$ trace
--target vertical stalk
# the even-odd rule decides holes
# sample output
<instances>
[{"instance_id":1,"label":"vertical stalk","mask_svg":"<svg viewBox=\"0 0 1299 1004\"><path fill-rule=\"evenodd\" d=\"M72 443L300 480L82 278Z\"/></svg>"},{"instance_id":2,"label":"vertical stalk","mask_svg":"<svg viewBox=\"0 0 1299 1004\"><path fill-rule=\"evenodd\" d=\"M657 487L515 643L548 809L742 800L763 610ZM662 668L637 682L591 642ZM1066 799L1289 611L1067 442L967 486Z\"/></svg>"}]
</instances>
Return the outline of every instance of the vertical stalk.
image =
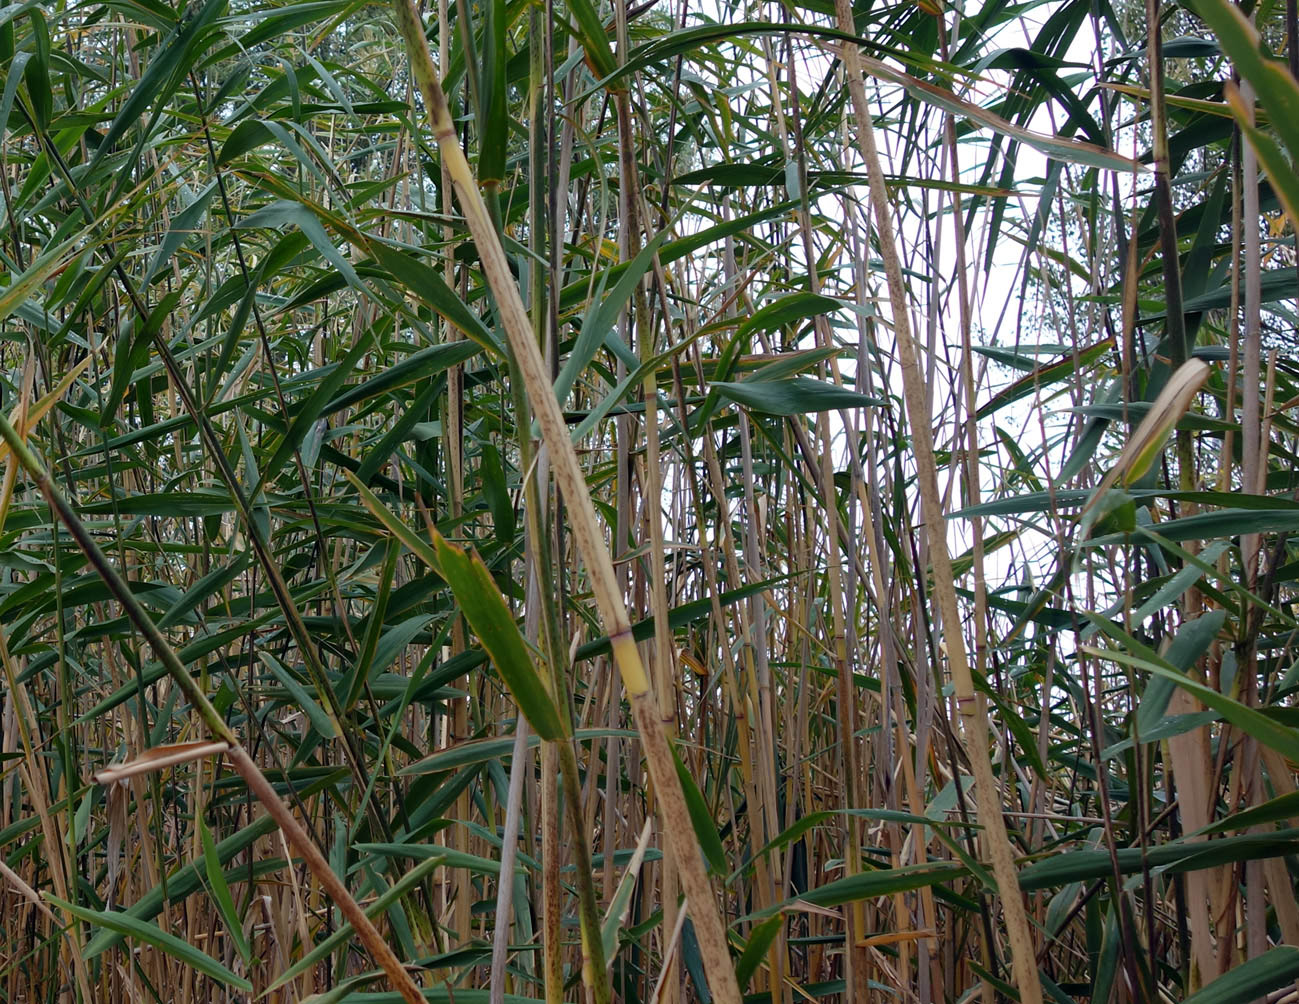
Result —
<instances>
[{"instance_id":1,"label":"vertical stalk","mask_svg":"<svg viewBox=\"0 0 1299 1004\"><path fill-rule=\"evenodd\" d=\"M841 47L856 121L858 142L870 176L870 198L884 266L912 436L923 515L928 531L934 582L965 745L976 783L978 819L985 829L994 877L1000 890L1013 960L1013 974L1023 1004L1042 1004L1042 991L1033 939L1018 882L1014 854L1001 812L1002 798L989 757L990 724L984 699L976 693L965 645L946 534L946 521L939 495L928 397L910 328L909 307L884 181L883 166L877 149L858 47L849 43ZM855 31L850 0L834 0L839 29L846 32Z\"/></svg>"},{"instance_id":2,"label":"vertical stalk","mask_svg":"<svg viewBox=\"0 0 1299 1004\"><path fill-rule=\"evenodd\" d=\"M1260 399L1261 367L1261 325L1262 281L1259 167L1253 143L1242 141L1242 176L1245 255L1243 352L1241 492L1258 495L1266 489L1267 445ZM1248 923L1244 955L1248 959L1261 955L1267 947L1263 861L1256 859L1245 863L1245 906ZM1253 614L1246 617L1246 633L1237 646L1237 656L1243 683L1240 699L1249 705L1257 704L1258 664L1258 631L1249 629ZM1247 806L1257 804L1260 785L1258 747L1252 736L1245 736L1237 769ZM1242 534L1240 543L1244 585L1252 593L1259 588L1262 535ZM1255 93L1251 82L1241 81L1241 98L1253 125ZM1254 21L1256 12L1250 11L1250 22Z\"/></svg>"},{"instance_id":3,"label":"vertical stalk","mask_svg":"<svg viewBox=\"0 0 1299 1004\"><path fill-rule=\"evenodd\" d=\"M1166 340L1169 347L1170 372L1174 372L1188 359L1189 349L1184 316L1179 252L1169 173L1169 156L1159 0L1146 0L1145 7L1147 26L1147 60L1150 76L1152 143L1155 199L1159 226L1166 301Z\"/></svg>"},{"instance_id":4,"label":"vertical stalk","mask_svg":"<svg viewBox=\"0 0 1299 1004\"><path fill-rule=\"evenodd\" d=\"M541 763L541 797L543 886L542 891L542 935L545 1004L562 1004L564 997L562 934L562 892L560 878L560 859L561 849L558 824L558 751L556 743L546 742L542 744Z\"/></svg>"},{"instance_id":5,"label":"vertical stalk","mask_svg":"<svg viewBox=\"0 0 1299 1004\"><path fill-rule=\"evenodd\" d=\"M572 535L583 559L602 620L610 638L614 660L627 693L664 818L664 826L681 869L682 882L695 922L696 933L713 997L724 1004L738 1004L740 996L720 915L704 866L653 691L631 629L631 625L580 464L498 236L480 194L471 168L457 142L454 127L429 51L422 23L410 0L395 0L397 23L408 48L412 70L423 97L432 132L451 175L461 208L472 234L545 443L549 448L556 480L572 515Z\"/></svg>"},{"instance_id":6,"label":"vertical stalk","mask_svg":"<svg viewBox=\"0 0 1299 1004\"><path fill-rule=\"evenodd\" d=\"M505 995L505 967L510 939L514 884L514 876L523 790L524 775L531 766L528 744L531 729L521 711L516 717L516 732L512 754L497 892L489 986L490 1004L503 1004Z\"/></svg>"},{"instance_id":7,"label":"vertical stalk","mask_svg":"<svg viewBox=\"0 0 1299 1004\"><path fill-rule=\"evenodd\" d=\"M448 371L444 447L449 488L449 502L452 519L457 520L463 515L464 478L464 391L463 364L457 364ZM462 944L468 939L471 913L470 888L463 873L457 871L450 886L450 894L453 898L453 920L456 936ZM468 733L468 696L451 701L449 729L451 741L462 741ZM440 65L446 65L450 51L451 34L448 16L449 0L438 0L438 44ZM441 210L449 220L453 210L452 182L446 163L439 164ZM443 238L448 250L445 259L445 278L449 287L455 288L454 228L448 223L443 228ZM468 648L464 620L456 615L451 632L451 657L461 654ZM469 835L463 827L455 827L451 838L456 850L468 852ZM462 792L456 799L456 818L468 818L470 807L469 792ZM450 342L462 337L454 325L445 322L442 335ZM466 694L470 694L469 677L465 676L456 680L456 686ZM472 85L477 80L476 74L472 68L467 76ZM466 46L466 51L472 54L472 46Z\"/></svg>"}]
</instances>

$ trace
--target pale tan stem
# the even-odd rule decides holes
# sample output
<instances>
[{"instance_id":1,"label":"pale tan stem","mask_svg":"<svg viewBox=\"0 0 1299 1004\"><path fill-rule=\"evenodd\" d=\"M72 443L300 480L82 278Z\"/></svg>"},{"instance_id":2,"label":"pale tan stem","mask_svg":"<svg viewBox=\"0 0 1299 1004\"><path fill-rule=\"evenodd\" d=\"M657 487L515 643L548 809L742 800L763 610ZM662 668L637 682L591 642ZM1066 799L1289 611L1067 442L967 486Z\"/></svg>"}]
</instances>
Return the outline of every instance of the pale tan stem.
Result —
<instances>
[{"instance_id":1,"label":"pale tan stem","mask_svg":"<svg viewBox=\"0 0 1299 1004\"><path fill-rule=\"evenodd\" d=\"M690 903L698 940L713 997L723 1004L739 1004L740 996L722 922L703 862L649 679L631 632L628 614L581 468L518 289L469 163L460 147L421 22L411 0L395 0L397 24L403 35L433 132L482 263L544 441L550 449L553 473L571 513L571 533L582 557L605 628L611 639L614 658L630 700L672 850L678 862L683 890Z\"/></svg>"},{"instance_id":2,"label":"pale tan stem","mask_svg":"<svg viewBox=\"0 0 1299 1004\"><path fill-rule=\"evenodd\" d=\"M976 783L978 820L984 826L994 876L1001 895L1013 960L1013 976L1023 1004L1041 1004L1042 994L1032 935L1019 886L1013 851L1001 812L1002 798L989 757L990 725L984 700L976 693L965 646L946 533L946 523L938 488L928 396L910 327L909 307L884 178L866 94L860 54L856 45L841 46L856 121L858 143L869 174L870 197L884 266L916 462L917 478L931 552L935 596L940 612L950 670L956 694L962 735ZM835 0L839 29L855 32L850 0Z\"/></svg>"},{"instance_id":3,"label":"pale tan stem","mask_svg":"<svg viewBox=\"0 0 1299 1004\"><path fill-rule=\"evenodd\" d=\"M541 806L542 824L543 900L543 954L545 998L547 1004L562 1004L564 987L562 949L561 945L562 893L560 878L558 811L558 751L556 742L543 742L541 764L542 774Z\"/></svg>"}]
</instances>

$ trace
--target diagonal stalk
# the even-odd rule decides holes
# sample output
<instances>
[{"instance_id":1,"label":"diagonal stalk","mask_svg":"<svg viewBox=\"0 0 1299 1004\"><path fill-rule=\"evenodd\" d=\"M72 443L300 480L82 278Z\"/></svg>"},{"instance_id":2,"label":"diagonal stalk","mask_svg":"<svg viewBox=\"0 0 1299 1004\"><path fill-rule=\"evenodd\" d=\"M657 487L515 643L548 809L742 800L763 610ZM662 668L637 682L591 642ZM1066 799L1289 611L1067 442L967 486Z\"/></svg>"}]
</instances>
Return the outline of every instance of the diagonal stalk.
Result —
<instances>
[{"instance_id":1,"label":"diagonal stalk","mask_svg":"<svg viewBox=\"0 0 1299 1004\"><path fill-rule=\"evenodd\" d=\"M946 521L938 486L928 395L911 330L903 271L892 226L891 211L866 94L860 52L854 43L841 46L857 128L857 140L869 174L869 191L885 273L903 379L905 401L911 428L924 522L928 528L934 583L965 746L976 782L978 819L985 829L994 878L1000 891L1012 954L1013 973L1022 1004L1041 1004L1042 992L1032 935L1020 890L1013 851L1001 812L1002 796L992 768L989 752L990 725L985 702L976 692L967 655L946 533ZM855 30L850 0L834 0L839 28L847 33Z\"/></svg>"},{"instance_id":2,"label":"diagonal stalk","mask_svg":"<svg viewBox=\"0 0 1299 1004\"><path fill-rule=\"evenodd\" d=\"M673 855L678 859L683 890L689 903L712 995L723 1004L739 1004L740 995L729 953L725 931L694 831L656 700L632 633L627 611L582 470L508 262L469 163L459 145L452 120L431 56L422 24L411 0L395 0L395 12L432 130L479 253L483 269L495 299L544 440L549 449L556 480L572 515L572 534L583 559L639 733Z\"/></svg>"}]
</instances>

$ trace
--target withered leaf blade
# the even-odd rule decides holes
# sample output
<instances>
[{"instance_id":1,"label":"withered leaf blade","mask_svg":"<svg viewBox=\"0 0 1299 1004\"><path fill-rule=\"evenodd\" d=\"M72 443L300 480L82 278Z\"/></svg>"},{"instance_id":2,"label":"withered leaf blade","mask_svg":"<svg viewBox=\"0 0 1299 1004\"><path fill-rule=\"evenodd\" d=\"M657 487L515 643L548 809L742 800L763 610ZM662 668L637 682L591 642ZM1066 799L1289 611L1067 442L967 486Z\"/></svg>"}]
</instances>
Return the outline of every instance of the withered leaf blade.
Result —
<instances>
[{"instance_id":1,"label":"withered leaf blade","mask_svg":"<svg viewBox=\"0 0 1299 1004\"><path fill-rule=\"evenodd\" d=\"M162 745L149 749L134 759L123 763L111 765L93 775L95 784L105 785L208 756L223 754L230 749L230 744L224 741L201 740L183 743Z\"/></svg>"}]
</instances>

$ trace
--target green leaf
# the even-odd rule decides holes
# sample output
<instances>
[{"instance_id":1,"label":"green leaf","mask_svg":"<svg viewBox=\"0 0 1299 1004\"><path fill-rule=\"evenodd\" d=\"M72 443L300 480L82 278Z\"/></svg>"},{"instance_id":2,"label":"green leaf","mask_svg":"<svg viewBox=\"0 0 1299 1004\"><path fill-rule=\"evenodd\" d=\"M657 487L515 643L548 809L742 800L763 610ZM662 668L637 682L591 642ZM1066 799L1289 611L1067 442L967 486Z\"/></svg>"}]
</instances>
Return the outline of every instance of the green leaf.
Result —
<instances>
[{"instance_id":1,"label":"green leaf","mask_svg":"<svg viewBox=\"0 0 1299 1004\"><path fill-rule=\"evenodd\" d=\"M1299 156L1299 85L1283 62L1272 57L1265 48L1260 34L1241 9L1227 0L1188 0L1186 5L1212 28L1219 46L1231 59L1237 72L1255 88L1259 102L1267 112L1269 122L1293 157Z\"/></svg>"},{"instance_id":2,"label":"green leaf","mask_svg":"<svg viewBox=\"0 0 1299 1004\"><path fill-rule=\"evenodd\" d=\"M297 706L304 712L315 730L322 738L331 739L338 736L332 719L315 700L304 686L269 651L261 650L257 653L261 660L289 692Z\"/></svg>"},{"instance_id":3,"label":"green leaf","mask_svg":"<svg viewBox=\"0 0 1299 1004\"><path fill-rule=\"evenodd\" d=\"M497 355L503 354L503 348L498 338L464 302L446 282L438 271L413 256L401 252L377 240L371 240L367 249L381 265L398 281L480 347Z\"/></svg>"},{"instance_id":4,"label":"green leaf","mask_svg":"<svg viewBox=\"0 0 1299 1004\"><path fill-rule=\"evenodd\" d=\"M92 226L60 243L43 251L21 274L11 278L8 284L0 289L0 321L4 321L31 298L38 287L83 253L86 247L85 238L93 235L96 228Z\"/></svg>"},{"instance_id":5,"label":"green leaf","mask_svg":"<svg viewBox=\"0 0 1299 1004\"><path fill-rule=\"evenodd\" d=\"M302 1004L404 1004L404 999L398 991L360 992L360 988L381 979L384 974L377 970L370 973L344 980L333 990L311 996L302 1000ZM421 990L426 1004L492 1004L492 992L484 989L451 988L440 986ZM502 1004L545 1004L543 1000L507 993L501 997Z\"/></svg>"},{"instance_id":6,"label":"green leaf","mask_svg":"<svg viewBox=\"0 0 1299 1004\"><path fill-rule=\"evenodd\" d=\"M1265 303L1294 298L1299 287L1299 281L1293 268L1260 270L1260 302ZM1225 282L1193 298L1188 299L1183 306L1187 314L1225 308L1231 303L1233 286L1230 282Z\"/></svg>"},{"instance_id":7,"label":"green leaf","mask_svg":"<svg viewBox=\"0 0 1299 1004\"><path fill-rule=\"evenodd\" d=\"M479 351L474 342L460 341L439 344L415 351L401 361L386 369L371 373L359 384L346 390L328 402L322 410L322 414L331 415L365 401L434 375L470 358Z\"/></svg>"},{"instance_id":8,"label":"green leaf","mask_svg":"<svg viewBox=\"0 0 1299 1004\"><path fill-rule=\"evenodd\" d=\"M184 80L189 60L211 32L218 16L225 9L225 0L209 0L195 16L182 17L176 30L153 57L139 79L130 87L128 96L98 146L87 173L92 173L118 140L152 104L164 102Z\"/></svg>"},{"instance_id":9,"label":"green leaf","mask_svg":"<svg viewBox=\"0 0 1299 1004\"><path fill-rule=\"evenodd\" d=\"M1100 649L1084 646L1083 650L1099 658L1112 660L1157 674L1171 680L1248 735L1294 760L1299 760L1299 731L1282 725L1263 713L1190 678L1167 663L1137 657L1128 653L1111 649Z\"/></svg>"},{"instance_id":10,"label":"green leaf","mask_svg":"<svg viewBox=\"0 0 1299 1004\"><path fill-rule=\"evenodd\" d=\"M141 921L157 916L166 904L180 902L202 888L202 877L206 863L195 861L179 868L168 875L165 887L160 883L147 890L125 912L114 915ZM275 818L263 814L254 821L216 844L216 855L224 866L262 838L276 830ZM84 948L85 958L92 959L120 943L125 932L113 928L96 932ZM345 773L341 767L316 778L298 790L299 796L305 799L317 794L337 783ZM258 862L259 874L282 868L284 863L281 858ZM250 868L244 862L226 879L245 880ZM129 694L135 694L136 683L129 684Z\"/></svg>"},{"instance_id":11,"label":"green leaf","mask_svg":"<svg viewBox=\"0 0 1299 1004\"><path fill-rule=\"evenodd\" d=\"M1137 161L1097 145L1029 130L947 90L899 70L883 61L863 56L862 62L867 74L904 88L914 98L1031 147L1051 158L1103 169L1132 172L1145 170ZM715 42L730 41L753 35L783 36L792 35L877 48L875 42L819 25L755 21L743 23L712 24L682 29L660 36L635 49L615 73L610 71L598 85L612 88L621 77Z\"/></svg>"},{"instance_id":12,"label":"green leaf","mask_svg":"<svg viewBox=\"0 0 1299 1004\"><path fill-rule=\"evenodd\" d=\"M1299 510L1285 503L1290 500L1278 500L1282 503L1270 508L1236 507L1202 512L1157 524L1151 529L1157 529L1159 536L1169 541L1206 540L1217 538L1230 538L1248 534L1263 534L1277 532L1291 533L1299 529ZM1120 542L1123 536L1114 534L1093 538L1092 543L1098 545ZM1234 502L1245 501L1246 496L1236 496Z\"/></svg>"},{"instance_id":13,"label":"green leaf","mask_svg":"<svg viewBox=\"0 0 1299 1004\"><path fill-rule=\"evenodd\" d=\"M434 753L405 767L400 773L405 775L435 773L483 763L493 760L508 757L514 746L514 738L507 737L469 741L457 744L445 750ZM600 728L575 730L573 737L576 742L580 743L613 737L624 739L636 739L638 734L635 730ZM540 739L536 734L529 736L527 745L530 750L540 745Z\"/></svg>"},{"instance_id":14,"label":"green leaf","mask_svg":"<svg viewBox=\"0 0 1299 1004\"><path fill-rule=\"evenodd\" d=\"M1164 661L1183 672L1189 670L1221 632L1226 620L1226 610L1210 610L1202 615L1184 622L1163 657ZM1164 717L1169 702L1177 684L1167 677L1157 676L1148 681L1134 721L1134 729L1143 742L1153 735Z\"/></svg>"},{"instance_id":15,"label":"green leaf","mask_svg":"<svg viewBox=\"0 0 1299 1004\"><path fill-rule=\"evenodd\" d=\"M651 828L648 824L643 830L641 838L620 880L614 894L607 907L601 927L601 937L606 967L612 966L615 958L618 945L618 937L630 905L632 894L637 887L641 865L645 859L645 852Z\"/></svg>"},{"instance_id":16,"label":"green leaf","mask_svg":"<svg viewBox=\"0 0 1299 1004\"><path fill-rule=\"evenodd\" d=\"M1106 338L1079 349L1076 357L1072 352L1062 358L1036 367L994 395L976 410L976 418L982 420L1008 405L1031 395L1035 395L1044 388L1073 378L1080 368L1098 360L1113 348L1113 338Z\"/></svg>"},{"instance_id":17,"label":"green leaf","mask_svg":"<svg viewBox=\"0 0 1299 1004\"><path fill-rule=\"evenodd\" d=\"M1262 955L1238 964L1202 989L1184 1000L1183 1004L1237 1004L1241 1001L1253 1000L1294 983L1299 977L1299 948L1283 945L1271 949Z\"/></svg>"},{"instance_id":18,"label":"green leaf","mask_svg":"<svg viewBox=\"0 0 1299 1004\"><path fill-rule=\"evenodd\" d=\"M253 984L238 976L219 962L177 937L163 931L153 924L125 913L113 911L95 911L78 906L46 893L45 898L51 903L97 928L103 928L139 940L163 952L185 965L226 985L251 993Z\"/></svg>"},{"instance_id":19,"label":"green leaf","mask_svg":"<svg viewBox=\"0 0 1299 1004\"><path fill-rule=\"evenodd\" d=\"M385 672L399 656L433 620L433 616L429 614L418 614L394 625L382 633L368 667L368 675L372 680Z\"/></svg>"},{"instance_id":20,"label":"green leaf","mask_svg":"<svg viewBox=\"0 0 1299 1004\"><path fill-rule=\"evenodd\" d=\"M196 821L199 829L204 853L204 863L208 887L221 915L229 935L245 967L250 968L252 964L252 954L226 880L211 832L201 814Z\"/></svg>"},{"instance_id":21,"label":"green leaf","mask_svg":"<svg viewBox=\"0 0 1299 1004\"><path fill-rule=\"evenodd\" d=\"M486 14L480 54L481 80L479 91L483 103L479 110L480 125L477 130L479 140L478 179L481 185L497 186L505 178L507 150L511 132L507 103L507 23L505 0L485 0Z\"/></svg>"},{"instance_id":22,"label":"green leaf","mask_svg":"<svg viewBox=\"0 0 1299 1004\"><path fill-rule=\"evenodd\" d=\"M753 926L750 932L748 941L740 958L736 964L736 978L742 993L746 990L749 983L766 956L785 922L784 916L778 913Z\"/></svg>"},{"instance_id":23,"label":"green leaf","mask_svg":"<svg viewBox=\"0 0 1299 1004\"><path fill-rule=\"evenodd\" d=\"M507 545L513 542L516 534L516 522L514 505L510 497L507 485L504 462L495 444L487 443L482 446L482 461L480 469L484 494L493 517L493 526L499 538Z\"/></svg>"},{"instance_id":24,"label":"green leaf","mask_svg":"<svg viewBox=\"0 0 1299 1004\"><path fill-rule=\"evenodd\" d=\"M223 166L261 146L274 141L278 134L270 128L268 124L256 119L247 119L238 124L223 144L217 159L218 166Z\"/></svg>"},{"instance_id":25,"label":"green leaf","mask_svg":"<svg viewBox=\"0 0 1299 1004\"><path fill-rule=\"evenodd\" d=\"M833 384L806 377L796 377L782 380L765 380L751 379L741 382L714 381L709 386L729 400L757 412L781 416L815 413L834 410L874 406L884 403L879 399Z\"/></svg>"},{"instance_id":26,"label":"green leaf","mask_svg":"<svg viewBox=\"0 0 1299 1004\"><path fill-rule=\"evenodd\" d=\"M803 902L818 906L831 907L951 882L969 873L963 865L951 862L929 862L889 869L871 870L826 883L781 903L741 918L746 921L757 921Z\"/></svg>"},{"instance_id":27,"label":"green leaf","mask_svg":"<svg viewBox=\"0 0 1299 1004\"><path fill-rule=\"evenodd\" d=\"M262 483L273 482L279 477L282 468L292 455L298 450L311 427L321 416L362 358L372 348L368 338L358 338L356 343L316 387L306 400L293 406L291 424L274 453L262 466Z\"/></svg>"},{"instance_id":28,"label":"green leaf","mask_svg":"<svg viewBox=\"0 0 1299 1004\"><path fill-rule=\"evenodd\" d=\"M441 846L411 843L363 843L357 845L357 850L364 853L421 860L436 857L442 866L452 868L463 868L477 874L498 875L501 869L500 861ZM451 821L442 820L443 825ZM520 854L520 860L525 859Z\"/></svg>"},{"instance_id":29,"label":"green leaf","mask_svg":"<svg viewBox=\"0 0 1299 1004\"><path fill-rule=\"evenodd\" d=\"M728 869L724 848L711 812L692 775L686 769L674 747L673 756L687 806L700 849L711 870L718 875L725 875Z\"/></svg>"},{"instance_id":30,"label":"green leaf","mask_svg":"<svg viewBox=\"0 0 1299 1004\"><path fill-rule=\"evenodd\" d=\"M431 569L440 574L440 561L433 547L412 530L383 503L375 494L349 471L344 470L344 475L357 491L364 505L377 519L413 553Z\"/></svg>"},{"instance_id":31,"label":"green leaf","mask_svg":"<svg viewBox=\"0 0 1299 1004\"><path fill-rule=\"evenodd\" d=\"M670 610L668 616L669 629L674 630L709 616L712 610L712 598L705 598L678 605ZM792 573L750 583L724 592L717 598L723 609L787 581L798 573ZM574 656L576 662L611 652L608 635L583 644L576 649ZM639 642L651 639L655 632L655 617L647 617L632 626L632 637Z\"/></svg>"},{"instance_id":32,"label":"green leaf","mask_svg":"<svg viewBox=\"0 0 1299 1004\"><path fill-rule=\"evenodd\" d=\"M607 77L614 72L616 64L606 28L603 21L590 0L569 0L569 8L577 22L577 38L585 51L587 59L598 77Z\"/></svg>"},{"instance_id":33,"label":"green leaf","mask_svg":"<svg viewBox=\"0 0 1299 1004\"><path fill-rule=\"evenodd\" d=\"M193 616L193 611L205 600L223 588L246 569L250 558L250 552L239 552L228 564L216 566L207 574L194 583L157 621L159 628L167 628L179 623L196 622L198 618Z\"/></svg>"},{"instance_id":34,"label":"green leaf","mask_svg":"<svg viewBox=\"0 0 1299 1004\"><path fill-rule=\"evenodd\" d=\"M1225 88L1229 103L1238 126L1255 153L1259 162L1293 227L1299 227L1299 178L1294 167L1271 136L1256 127L1253 121L1253 109L1249 108L1233 84L1228 83ZM1299 157L1299 149L1292 148L1291 157ZM1299 98L1292 103L1299 109Z\"/></svg>"},{"instance_id":35,"label":"green leaf","mask_svg":"<svg viewBox=\"0 0 1299 1004\"><path fill-rule=\"evenodd\" d=\"M398 559L401 551L400 542L395 538L388 538L385 549L383 563L380 569L378 588L358 655L348 680L342 688L343 696L342 707L344 711L350 711L359 699L371 674L389 602ZM411 618L421 626L428 618Z\"/></svg>"},{"instance_id":36,"label":"green leaf","mask_svg":"<svg viewBox=\"0 0 1299 1004\"><path fill-rule=\"evenodd\" d=\"M1025 891L1057 887L1072 882L1102 879L1113 875L1115 858L1121 875L1140 874L1145 868L1161 868L1177 873L1216 867L1223 864L1295 854L1299 847L1299 829L1235 836L1209 841L1180 841L1144 847L1123 847L1116 850L1113 859L1109 850L1073 850L1056 854L1026 866L1020 870L1020 886Z\"/></svg>"},{"instance_id":37,"label":"green leaf","mask_svg":"<svg viewBox=\"0 0 1299 1004\"><path fill-rule=\"evenodd\" d=\"M1214 834L1238 830L1245 830L1280 821L1286 821L1299 817L1299 790L1279 796L1264 803L1232 814L1201 829L1197 834Z\"/></svg>"},{"instance_id":38,"label":"green leaf","mask_svg":"<svg viewBox=\"0 0 1299 1004\"><path fill-rule=\"evenodd\" d=\"M304 204L281 200L264 207L239 221L236 226L241 229L277 229L285 225L297 226L324 260L345 278L350 286L365 295L370 295L370 291L357 273L349 260L341 253L327 233L317 215Z\"/></svg>"},{"instance_id":39,"label":"green leaf","mask_svg":"<svg viewBox=\"0 0 1299 1004\"><path fill-rule=\"evenodd\" d=\"M522 712L536 733L544 740L558 740L565 736L564 724L541 677L515 620L486 567L478 557L450 543L434 530L434 545L441 573L454 593L466 620L486 650Z\"/></svg>"},{"instance_id":40,"label":"green leaf","mask_svg":"<svg viewBox=\"0 0 1299 1004\"><path fill-rule=\"evenodd\" d=\"M612 291L585 315L578 337L555 382L555 394L560 403L566 400L578 375L585 371L601 346L611 339L616 340L628 357L629 368L635 368L639 361L616 336L614 328L618 315L654 261L659 248L668 234L668 229L660 231L622 271Z\"/></svg>"},{"instance_id":41,"label":"green leaf","mask_svg":"<svg viewBox=\"0 0 1299 1004\"><path fill-rule=\"evenodd\" d=\"M740 324L739 331L742 336L747 336L755 332L778 330L786 325L844 309L844 302L833 297L804 291L786 295L759 309Z\"/></svg>"},{"instance_id":42,"label":"green leaf","mask_svg":"<svg viewBox=\"0 0 1299 1004\"><path fill-rule=\"evenodd\" d=\"M213 181L200 191L184 209L172 219L168 231L142 280L142 285L148 285L160 272L180 246L200 232L200 224L207 211L211 199L217 188L217 182Z\"/></svg>"}]
</instances>

